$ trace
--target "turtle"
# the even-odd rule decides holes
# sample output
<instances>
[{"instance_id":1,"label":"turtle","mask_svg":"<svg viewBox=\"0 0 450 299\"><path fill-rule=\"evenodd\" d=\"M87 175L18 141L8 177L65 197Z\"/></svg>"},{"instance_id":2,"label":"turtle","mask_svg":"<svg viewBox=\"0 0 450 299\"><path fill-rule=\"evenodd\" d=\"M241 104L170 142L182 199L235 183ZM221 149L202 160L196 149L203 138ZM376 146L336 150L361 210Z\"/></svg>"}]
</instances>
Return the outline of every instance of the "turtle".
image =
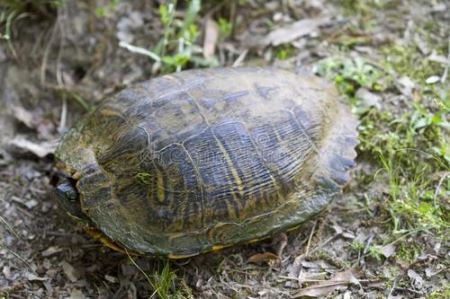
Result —
<instances>
[{"instance_id":1,"label":"turtle","mask_svg":"<svg viewBox=\"0 0 450 299\"><path fill-rule=\"evenodd\" d=\"M321 213L339 193L350 179L349 170L355 165L357 138L357 120L339 96L332 84L312 74L301 74L269 67L224 67L183 71L158 77L136 84L102 100L100 104L63 135L55 153L59 175L56 192L68 214L89 226L98 229L105 238L117 246L138 254L176 258L185 258L239 244L249 243L271 237L297 227Z\"/></svg>"}]
</instances>

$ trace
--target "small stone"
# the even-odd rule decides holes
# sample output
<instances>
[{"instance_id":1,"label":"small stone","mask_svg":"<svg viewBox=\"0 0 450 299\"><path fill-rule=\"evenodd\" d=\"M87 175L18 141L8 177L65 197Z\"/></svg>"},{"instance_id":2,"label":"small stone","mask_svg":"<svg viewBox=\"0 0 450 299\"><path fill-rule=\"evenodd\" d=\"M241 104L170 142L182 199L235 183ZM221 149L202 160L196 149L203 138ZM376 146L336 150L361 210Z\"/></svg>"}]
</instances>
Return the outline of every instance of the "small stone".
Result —
<instances>
[{"instance_id":1,"label":"small stone","mask_svg":"<svg viewBox=\"0 0 450 299\"><path fill-rule=\"evenodd\" d=\"M356 93L356 97L360 100L363 107L366 108L374 107L378 109L381 109L381 103L380 105L381 100L381 96L377 94L373 93L368 90L364 88L359 88L357 92Z\"/></svg>"},{"instance_id":2,"label":"small stone","mask_svg":"<svg viewBox=\"0 0 450 299\"><path fill-rule=\"evenodd\" d=\"M26 201L24 204L27 208L31 210L32 209L36 206L38 205L38 201L34 199L33 199Z\"/></svg>"},{"instance_id":3,"label":"small stone","mask_svg":"<svg viewBox=\"0 0 450 299\"><path fill-rule=\"evenodd\" d=\"M11 277L11 271L9 266L4 266L2 272L6 279L10 279Z\"/></svg>"},{"instance_id":4,"label":"small stone","mask_svg":"<svg viewBox=\"0 0 450 299\"><path fill-rule=\"evenodd\" d=\"M434 84L440 81L440 77L435 75L433 76L431 76L427 78L425 82L428 84Z\"/></svg>"}]
</instances>

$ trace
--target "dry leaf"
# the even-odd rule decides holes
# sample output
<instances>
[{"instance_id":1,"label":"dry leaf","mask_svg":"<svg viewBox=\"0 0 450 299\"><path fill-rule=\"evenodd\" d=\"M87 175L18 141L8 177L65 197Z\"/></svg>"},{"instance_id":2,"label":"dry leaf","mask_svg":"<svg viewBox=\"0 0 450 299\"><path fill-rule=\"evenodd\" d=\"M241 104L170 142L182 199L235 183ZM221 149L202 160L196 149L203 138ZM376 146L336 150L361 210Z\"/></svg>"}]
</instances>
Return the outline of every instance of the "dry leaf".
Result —
<instances>
[{"instance_id":1,"label":"dry leaf","mask_svg":"<svg viewBox=\"0 0 450 299\"><path fill-rule=\"evenodd\" d=\"M446 65L449 64L450 64L450 60L446 57L441 55L438 55L436 52L436 50L433 50L431 54L427 57L428 60L442 64Z\"/></svg>"},{"instance_id":2,"label":"dry leaf","mask_svg":"<svg viewBox=\"0 0 450 299\"><path fill-rule=\"evenodd\" d=\"M410 278L414 287L418 289L422 288L423 284L423 279L418 273L411 269L410 268L407 272L408 277Z\"/></svg>"},{"instance_id":3,"label":"dry leaf","mask_svg":"<svg viewBox=\"0 0 450 299\"><path fill-rule=\"evenodd\" d=\"M40 277L32 273L28 272L25 274L25 278L26 277L28 281L44 281L48 279L47 277Z\"/></svg>"},{"instance_id":4,"label":"dry leaf","mask_svg":"<svg viewBox=\"0 0 450 299\"><path fill-rule=\"evenodd\" d=\"M336 290L342 290L347 288L349 284L359 284L359 282L354 275L351 269L341 272L336 273L330 280L324 281L311 286L300 290L297 294L295 294L294 298L305 297L318 297L325 296Z\"/></svg>"},{"instance_id":5,"label":"dry leaf","mask_svg":"<svg viewBox=\"0 0 450 299\"><path fill-rule=\"evenodd\" d=\"M408 97L412 96L412 92L415 88L415 83L408 77L404 76L404 77L399 78L396 82L397 87L402 94Z\"/></svg>"},{"instance_id":6,"label":"dry leaf","mask_svg":"<svg viewBox=\"0 0 450 299\"><path fill-rule=\"evenodd\" d=\"M13 106L12 105L11 110L15 118L20 122L24 124L29 128L33 129L34 128L37 121L36 120L36 116L35 118L34 114L20 106Z\"/></svg>"},{"instance_id":7,"label":"dry leaf","mask_svg":"<svg viewBox=\"0 0 450 299\"><path fill-rule=\"evenodd\" d=\"M210 58L215 55L215 50L219 35L219 31L218 27L216 23L213 19L209 18L206 20L205 29L205 36L203 46L203 54L206 59Z\"/></svg>"},{"instance_id":8,"label":"dry leaf","mask_svg":"<svg viewBox=\"0 0 450 299\"><path fill-rule=\"evenodd\" d=\"M308 35L312 33L318 29L320 25L322 25L328 21L328 19L322 18L315 19L304 19L274 30L267 35L268 36L261 41L264 46L271 45L276 46L294 41L300 37Z\"/></svg>"},{"instance_id":9,"label":"dry leaf","mask_svg":"<svg viewBox=\"0 0 450 299\"><path fill-rule=\"evenodd\" d=\"M22 136L17 136L7 144L11 147L13 152L24 153L31 153L35 155L40 158L43 158L50 154L54 153L56 148L57 144L56 142L42 142L38 143L28 140Z\"/></svg>"},{"instance_id":10,"label":"dry leaf","mask_svg":"<svg viewBox=\"0 0 450 299\"><path fill-rule=\"evenodd\" d=\"M61 248L57 246L50 246L45 250L41 252L41 254L43 257L47 257L60 252L62 251L62 248Z\"/></svg>"},{"instance_id":11,"label":"dry leaf","mask_svg":"<svg viewBox=\"0 0 450 299\"><path fill-rule=\"evenodd\" d=\"M78 274L74 267L70 264L65 261L61 262L61 265L65 274L67 277L71 282L75 282L78 281Z\"/></svg>"},{"instance_id":12,"label":"dry leaf","mask_svg":"<svg viewBox=\"0 0 450 299\"><path fill-rule=\"evenodd\" d=\"M72 289L71 293L70 291L70 295L69 299L81 299L86 298L86 297L81 290L77 289Z\"/></svg>"},{"instance_id":13,"label":"dry leaf","mask_svg":"<svg viewBox=\"0 0 450 299\"><path fill-rule=\"evenodd\" d=\"M380 251L383 256L387 258L388 258L394 254L396 249L395 245L391 244L389 244L380 248Z\"/></svg>"},{"instance_id":14,"label":"dry leaf","mask_svg":"<svg viewBox=\"0 0 450 299\"><path fill-rule=\"evenodd\" d=\"M264 252L266 253L262 253L256 254L251 256L248 260L249 263L260 264L265 263L269 263L274 261L279 262L280 260L280 259L276 254L269 252Z\"/></svg>"}]
</instances>

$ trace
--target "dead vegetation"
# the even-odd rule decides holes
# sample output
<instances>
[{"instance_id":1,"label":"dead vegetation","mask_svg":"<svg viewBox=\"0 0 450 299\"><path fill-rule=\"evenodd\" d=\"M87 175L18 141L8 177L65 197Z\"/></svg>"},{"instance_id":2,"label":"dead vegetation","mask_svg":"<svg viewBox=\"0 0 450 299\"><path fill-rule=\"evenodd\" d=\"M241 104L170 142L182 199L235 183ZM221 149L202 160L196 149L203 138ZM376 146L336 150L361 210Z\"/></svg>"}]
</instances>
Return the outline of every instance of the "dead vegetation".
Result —
<instances>
[{"instance_id":1,"label":"dead vegetation","mask_svg":"<svg viewBox=\"0 0 450 299\"><path fill-rule=\"evenodd\" d=\"M446 1L371 0L313 1L156 1L26 1L0 0L0 249L0 298L289 298L312 297L347 298L450 298L449 274L450 144L450 94L448 74L450 65L450 7ZM255 255L277 250L277 244L270 241L231 249L178 262L133 257L110 251L88 237L62 212L52 197L49 181L54 146L62 132L104 97L125 86L160 74L188 68L219 66L270 65L299 72L312 71L333 81L360 119L360 139L358 165L351 184L322 217L289 234L287 244L280 261L271 258L255 260Z\"/></svg>"}]
</instances>

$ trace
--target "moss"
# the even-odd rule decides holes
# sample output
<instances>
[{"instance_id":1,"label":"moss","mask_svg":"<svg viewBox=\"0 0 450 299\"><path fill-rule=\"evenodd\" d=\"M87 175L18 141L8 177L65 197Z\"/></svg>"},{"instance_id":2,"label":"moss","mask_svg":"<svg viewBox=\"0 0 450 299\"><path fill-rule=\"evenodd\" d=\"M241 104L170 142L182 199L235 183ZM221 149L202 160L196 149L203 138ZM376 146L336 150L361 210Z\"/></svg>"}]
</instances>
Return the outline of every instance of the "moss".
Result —
<instances>
[{"instance_id":1,"label":"moss","mask_svg":"<svg viewBox=\"0 0 450 299\"><path fill-rule=\"evenodd\" d=\"M442 65L424 58L415 45L410 44L406 46L394 45L384 46L381 51L385 58L382 64L385 68L395 70L395 72L401 75L407 76L414 80L418 81L419 83L423 83L430 76L438 74L443 70Z\"/></svg>"},{"instance_id":2,"label":"moss","mask_svg":"<svg viewBox=\"0 0 450 299\"><path fill-rule=\"evenodd\" d=\"M450 298L450 286L446 285L443 289L438 291L434 291L429 295L425 298L428 299L446 299Z\"/></svg>"},{"instance_id":3,"label":"moss","mask_svg":"<svg viewBox=\"0 0 450 299\"><path fill-rule=\"evenodd\" d=\"M277 59L281 60L285 60L291 57L295 54L295 48L291 45L284 45L277 47L275 50L275 55Z\"/></svg>"},{"instance_id":4,"label":"moss","mask_svg":"<svg viewBox=\"0 0 450 299\"><path fill-rule=\"evenodd\" d=\"M399 246L396 251L396 257L409 263L414 263L418 257L424 249L422 244L408 243L404 242L399 244Z\"/></svg>"}]
</instances>

